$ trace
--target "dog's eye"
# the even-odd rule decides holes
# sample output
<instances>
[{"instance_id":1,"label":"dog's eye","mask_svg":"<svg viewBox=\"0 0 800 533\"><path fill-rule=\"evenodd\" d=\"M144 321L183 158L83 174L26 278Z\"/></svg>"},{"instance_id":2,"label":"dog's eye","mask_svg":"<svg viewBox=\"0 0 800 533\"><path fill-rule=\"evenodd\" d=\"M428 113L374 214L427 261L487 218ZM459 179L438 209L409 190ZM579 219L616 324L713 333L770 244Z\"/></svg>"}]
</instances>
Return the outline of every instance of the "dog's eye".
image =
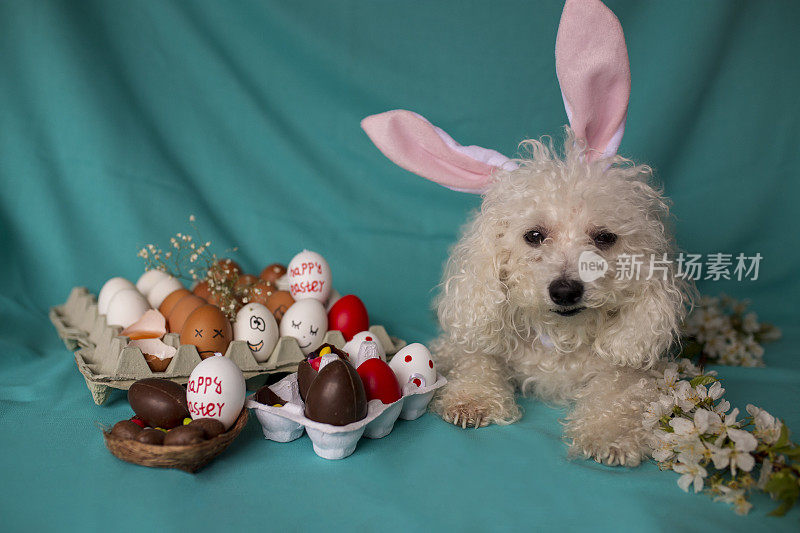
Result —
<instances>
[{"instance_id":1,"label":"dog's eye","mask_svg":"<svg viewBox=\"0 0 800 533\"><path fill-rule=\"evenodd\" d=\"M617 240L617 235L613 233L606 231L602 231L593 236L593 240L596 246L601 249L607 249L614 245Z\"/></svg>"},{"instance_id":2,"label":"dog's eye","mask_svg":"<svg viewBox=\"0 0 800 533\"><path fill-rule=\"evenodd\" d=\"M530 245L534 247L538 247L542 244L546 237L545 231L540 228L536 228L528 231L524 234L524 240Z\"/></svg>"}]
</instances>

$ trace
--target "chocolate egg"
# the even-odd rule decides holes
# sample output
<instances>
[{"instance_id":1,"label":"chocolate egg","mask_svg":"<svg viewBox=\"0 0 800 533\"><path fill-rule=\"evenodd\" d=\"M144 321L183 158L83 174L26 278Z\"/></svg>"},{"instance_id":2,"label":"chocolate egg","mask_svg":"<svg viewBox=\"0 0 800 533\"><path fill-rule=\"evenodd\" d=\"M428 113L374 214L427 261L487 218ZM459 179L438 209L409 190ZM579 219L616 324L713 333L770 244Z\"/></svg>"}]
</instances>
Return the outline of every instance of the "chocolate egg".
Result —
<instances>
[{"instance_id":1,"label":"chocolate egg","mask_svg":"<svg viewBox=\"0 0 800 533\"><path fill-rule=\"evenodd\" d=\"M343 426L361 420L367 416L367 400L365 390L361 380L355 369L348 362L337 358L324 366L308 388L305 404L305 414L308 419L337 426Z\"/></svg>"},{"instance_id":2,"label":"chocolate egg","mask_svg":"<svg viewBox=\"0 0 800 533\"><path fill-rule=\"evenodd\" d=\"M148 428L141 431L135 438L138 442L148 444L159 445L163 444L165 437L165 432L158 429L152 428Z\"/></svg>"},{"instance_id":3,"label":"chocolate egg","mask_svg":"<svg viewBox=\"0 0 800 533\"><path fill-rule=\"evenodd\" d=\"M255 393L254 398L255 401L262 404L272 406L282 406L287 402L276 394L268 385L264 385Z\"/></svg>"},{"instance_id":4,"label":"chocolate egg","mask_svg":"<svg viewBox=\"0 0 800 533\"><path fill-rule=\"evenodd\" d=\"M192 293L188 289L182 288L169 294L164 300L159 307L158 310L164 317L168 317L174 308L177 303L184 297Z\"/></svg>"},{"instance_id":5,"label":"chocolate egg","mask_svg":"<svg viewBox=\"0 0 800 533\"><path fill-rule=\"evenodd\" d=\"M316 378L319 372L313 368L308 361L304 360L298 364L298 387L301 398L305 403L307 392L311 384Z\"/></svg>"},{"instance_id":6,"label":"chocolate egg","mask_svg":"<svg viewBox=\"0 0 800 533\"><path fill-rule=\"evenodd\" d=\"M286 291L277 291L272 293L267 299L265 304L279 324L283 316L286 312L295 302L295 301L290 292Z\"/></svg>"},{"instance_id":7,"label":"chocolate egg","mask_svg":"<svg viewBox=\"0 0 800 533\"><path fill-rule=\"evenodd\" d=\"M186 392L182 386L169 380L157 378L146 378L133 383L128 391L128 400L131 407L138 417L151 427L171 428L180 425L185 417L190 416L186 396Z\"/></svg>"},{"instance_id":8,"label":"chocolate egg","mask_svg":"<svg viewBox=\"0 0 800 533\"><path fill-rule=\"evenodd\" d=\"M211 305L205 305L196 309L188 316L181 330L180 344L191 344L197 347L200 357L204 359L217 353L225 354L232 339L232 329L229 321L218 307Z\"/></svg>"},{"instance_id":9,"label":"chocolate egg","mask_svg":"<svg viewBox=\"0 0 800 533\"><path fill-rule=\"evenodd\" d=\"M216 419L208 418L199 418L201 419L192 420L188 425L188 427L195 427L202 430L206 439L211 439L225 432L225 427L223 423Z\"/></svg>"},{"instance_id":10,"label":"chocolate egg","mask_svg":"<svg viewBox=\"0 0 800 533\"><path fill-rule=\"evenodd\" d=\"M174 305L170 314L166 315L168 328L170 332L177 333L181 333L183 327L188 317L197 309L208 304L205 300L189 292Z\"/></svg>"},{"instance_id":11,"label":"chocolate egg","mask_svg":"<svg viewBox=\"0 0 800 533\"><path fill-rule=\"evenodd\" d=\"M177 427L168 431L164 437L163 443L166 447L167 445L178 446L185 446L199 443L205 441L205 435L202 429L198 427L193 427L189 425Z\"/></svg>"},{"instance_id":12,"label":"chocolate egg","mask_svg":"<svg viewBox=\"0 0 800 533\"><path fill-rule=\"evenodd\" d=\"M122 420L114 425L111 431L111 434L118 438L127 439L133 439L142 431L142 427L130 420Z\"/></svg>"},{"instance_id":13,"label":"chocolate egg","mask_svg":"<svg viewBox=\"0 0 800 533\"><path fill-rule=\"evenodd\" d=\"M274 263L264 268L260 274L260 278L263 280L274 284L276 280L286 274L287 270L285 266L278 263Z\"/></svg>"}]
</instances>

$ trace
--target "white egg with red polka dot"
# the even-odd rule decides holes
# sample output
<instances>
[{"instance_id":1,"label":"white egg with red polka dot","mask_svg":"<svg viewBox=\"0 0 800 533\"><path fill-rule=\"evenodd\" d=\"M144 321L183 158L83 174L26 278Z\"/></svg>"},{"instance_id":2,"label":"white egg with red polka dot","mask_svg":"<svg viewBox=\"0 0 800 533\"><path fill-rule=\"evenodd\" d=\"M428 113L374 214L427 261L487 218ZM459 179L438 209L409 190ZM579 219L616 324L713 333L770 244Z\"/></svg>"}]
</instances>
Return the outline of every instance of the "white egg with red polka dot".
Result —
<instances>
[{"instance_id":1,"label":"white egg with red polka dot","mask_svg":"<svg viewBox=\"0 0 800 533\"><path fill-rule=\"evenodd\" d=\"M385 361L386 359L386 351L380 340L370 331L362 331L353 336L354 337L343 346L343 350L350 355L351 359L355 358L358 355L361 344L366 341L371 341L376 343L378 353L381 359Z\"/></svg>"},{"instance_id":2,"label":"white egg with red polka dot","mask_svg":"<svg viewBox=\"0 0 800 533\"><path fill-rule=\"evenodd\" d=\"M408 383L412 383L418 387L423 387L433 385L437 379L437 375L434 363L430 352L425 346L419 343L414 343L405 347L396 353L389 365L394 372L402 388Z\"/></svg>"}]
</instances>

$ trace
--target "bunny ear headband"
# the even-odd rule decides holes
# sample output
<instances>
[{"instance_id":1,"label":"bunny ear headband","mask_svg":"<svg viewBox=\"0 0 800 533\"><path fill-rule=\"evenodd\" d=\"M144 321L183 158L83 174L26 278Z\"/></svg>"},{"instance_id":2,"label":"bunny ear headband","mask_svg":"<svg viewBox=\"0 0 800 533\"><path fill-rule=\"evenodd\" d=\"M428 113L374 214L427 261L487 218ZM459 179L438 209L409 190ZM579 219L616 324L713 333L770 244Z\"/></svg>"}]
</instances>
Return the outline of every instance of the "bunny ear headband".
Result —
<instances>
[{"instance_id":1,"label":"bunny ear headband","mask_svg":"<svg viewBox=\"0 0 800 533\"><path fill-rule=\"evenodd\" d=\"M630 71L627 50L621 26L615 15L599 0L566 0L560 21L555 50L557 74L568 119L577 139L583 140L589 149L586 158L592 160L613 156L617 151L623 135L630 92ZM417 114L406 110L393 110L362 119L361 127L384 155L403 168L451 189L464 192L484 193L496 169L514 170L517 164L498 152L477 146L461 146L445 132Z\"/></svg>"}]
</instances>

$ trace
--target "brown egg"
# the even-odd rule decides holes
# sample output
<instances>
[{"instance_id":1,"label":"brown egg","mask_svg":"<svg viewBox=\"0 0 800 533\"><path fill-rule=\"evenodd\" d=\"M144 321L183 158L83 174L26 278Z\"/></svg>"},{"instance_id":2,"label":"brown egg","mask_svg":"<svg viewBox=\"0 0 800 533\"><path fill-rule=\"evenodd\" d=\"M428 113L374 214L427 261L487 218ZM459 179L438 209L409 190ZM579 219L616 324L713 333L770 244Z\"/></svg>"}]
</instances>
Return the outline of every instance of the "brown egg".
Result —
<instances>
[{"instance_id":1,"label":"brown egg","mask_svg":"<svg viewBox=\"0 0 800 533\"><path fill-rule=\"evenodd\" d=\"M180 339L181 344L191 344L197 347L198 352L202 360L217 353L225 354L233 336L231 324L219 308L212 305L205 305L194 310L187 318L182 329Z\"/></svg>"},{"instance_id":2,"label":"brown egg","mask_svg":"<svg viewBox=\"0 0 800 533\"><path fill-rule=\"evenodd\" d=\"M229 279L234 274L240 275L243 272L240 266L234 261L228 258L219 259L211 268L210 272L215 279L220 280Z\"/></svg>"},{"instance_id":3,"label":"brown egg","mask_svg":"<svg viewBox=\"0 0 800 533\"><path fill-rule=\"evenodd\" d=\"M238 288L242 288L247 287L254 284L260 279L255 276L250 274L240 274L235 285Z\"/></svg>"},{"instance_id":4,"label":"brown egg","mask_svg":"<svg viewBox=\"0 0 800 533\"><path fill-rule=\"evenodd\" d=\"M241 296L241 302L244 306L245 303L258 303L265 305L269 296L276 290L274 286L263 280L259 279L258 281L244 290Z\"/></svg>"},{"instance_id":5,"label":"brown egg","mask_svg":"<svg viewBox=\"0 0 800 533\"><path fill-rule=\"evenodd\" d=\"M277 291L272 293L272 295L268 297L265 304L266 306L274 316L279 324L283 316L290 306L294 304L294 299L288 291Z\"/></svg>"},{"instance_id":6,"label":"brown egg","mask_svg":"<svg viewBox=\"0 0 800 533\"><path fill-rule=\"evenodd\" d=\"M276 280L286 274L287 270L285 266L278 263L274 263L264 268L260 274L260 278L266 281L270 282L274 284Z\"/></svg>"},{"instance_id":7,"label":"brown egg","mask_svg":"<svg viewBox=\"0 0 800 533\"><path fill-rule=\"evenodd\" d=\"M164 299L158 310L164 317L168 317L171 312L176 304L185 296L192 293L184 288L172 292Z\"/></svg>"},{"instance_id":8,"label":"brown egg","mask_svg":"<svg viewBox=\"0 0 800 533\"><path fill-rule=\"evenodd\" d=\"M191 313L198 308L208 303L204 300L196 295L190 293L180 300L173 308L171 314L167 316L167 322L169 331L173 333L181 333L184 324Z\"/></svg>"},{"instance_id":9,"label":"brown egg","mask_svg":"<svg viewBox=\"0 0 800 533\"><path fill-rule=\"evenodd\" d=\"M201 280L194 286L192 292L197 296L207 300L211 294L209 287L208 280Z\"/></svg>"}]
</instances>

